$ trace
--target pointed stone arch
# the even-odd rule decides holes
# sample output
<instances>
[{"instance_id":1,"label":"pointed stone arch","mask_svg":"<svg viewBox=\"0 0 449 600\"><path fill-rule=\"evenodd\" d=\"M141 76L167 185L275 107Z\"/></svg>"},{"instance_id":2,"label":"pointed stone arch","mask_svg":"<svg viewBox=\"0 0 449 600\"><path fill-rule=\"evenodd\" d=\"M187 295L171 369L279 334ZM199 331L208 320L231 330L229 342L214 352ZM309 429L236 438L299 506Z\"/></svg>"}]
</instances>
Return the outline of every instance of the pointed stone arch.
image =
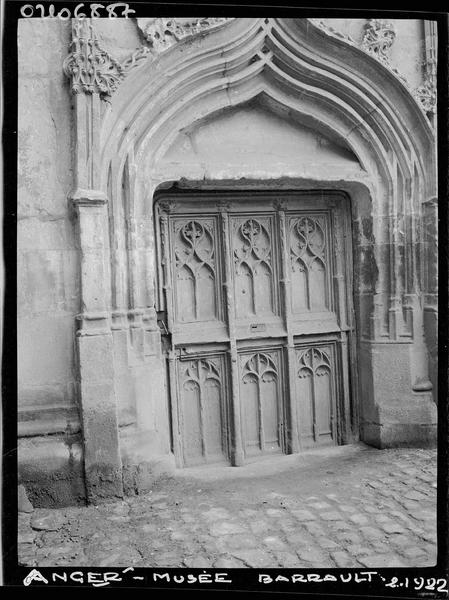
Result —
<instances>
[{"instance_id":1,"label":"pointed stone arch","mask_svg":"<svg viewBox=\"0 0 449 600\"><path fill-rule=\"evenodd\" d=\"M267 109L310 128L348 148L359 160L364 174L321 183L326 187L342 189L353 195L354 216L359 219L359 276L368 262L376 276L366 289L358 312L368 311L364 351L368 373L363 375L370 390L364 438L379 445L390 443L379 435L383 420L388 422L389 407L380 408L381 401L373 387L374 379L390 360L376 361L377 344L389 343L387 355L401 352L402 368L409 371L402 395L414 394L410 419L424 409L427 430L435 425L428 403L427 369L418 365L425 360L426 353L422 335L422 275L417 253L423 243L419 227L423 205L436 196L435 132L418 103L395 72L347 40L335 38L308 19L228 19L209 30L201 30L175 43L159 54L149 53L124 78L108 102L101 107L98 93L77 97L78 183L73 198L80 213L92 202L107 209L109 235L104 238L101 275L106 289L102 302L86 302L79 337L95 323L105 336L128 337L128 361L150 362L156 369L159 338L155 307L152 205L156 190L167 182L157 180L156 166L180 130L220 114L224 110L256 100ZM363 202L369 197L371 215L363 217L357 213L357 201ZM312 177L304 177L291 185L315 186L320 183ZM93 141L87 153L81 147L85 139ZM412 387L421 386L418 398ZM394 426L391 435L398 434Z\"/></svg>"}]
</instances>

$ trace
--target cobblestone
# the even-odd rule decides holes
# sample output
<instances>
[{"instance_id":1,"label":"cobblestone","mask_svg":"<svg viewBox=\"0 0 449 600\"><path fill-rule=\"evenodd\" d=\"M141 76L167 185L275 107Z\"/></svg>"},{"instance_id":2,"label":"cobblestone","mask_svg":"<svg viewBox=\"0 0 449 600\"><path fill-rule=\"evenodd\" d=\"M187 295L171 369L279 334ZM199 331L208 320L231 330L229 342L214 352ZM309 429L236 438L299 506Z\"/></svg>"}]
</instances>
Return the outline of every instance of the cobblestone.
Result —
<instances>
[{"instance_id":1,"label":"cobblestone","mask_svg":"<svg viewBox=\"0 0 449 600\"><path fill-rule=\"evenodd\" d=\"M151 493L96 507L53 509L35 509L32 514L20 513L18 520L19 563L28 566L129 566L207 568L300 568L409 567L430 566L436 563L436 457L435 450L376 450L360 445L306 453L296 457L282 457L254 463L246 473L245 468L223 471L222 479L213 467L199 468L157 481ZM282 459L291 463L286 468Z\"/></svg>"}]
</instances>

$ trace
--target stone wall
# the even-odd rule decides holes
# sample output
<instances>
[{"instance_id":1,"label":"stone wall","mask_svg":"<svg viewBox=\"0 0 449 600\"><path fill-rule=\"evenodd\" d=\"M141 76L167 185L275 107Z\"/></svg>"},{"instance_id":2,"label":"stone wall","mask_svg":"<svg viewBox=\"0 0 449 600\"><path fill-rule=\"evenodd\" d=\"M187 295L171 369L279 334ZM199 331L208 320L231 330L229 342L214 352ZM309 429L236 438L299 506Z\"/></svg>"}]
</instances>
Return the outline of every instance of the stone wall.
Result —
<instances>
[{"instance_id":1,"label":"stone wall","mask_svg":"<svg viewBox=\"0 0 449 600\"><path fill-rule=\"evenodd\" d=\"M20 476L27 485L35 504L69 502L83 497L80 425L77 403L77 375L74 338L75 316L80 310L79 250L76 246L75 235L67 198L72 185L72 120L71 99L61 67L70 39L70 24L59 20L20 19L18 33L18 67L19 75L18 110L18 382L19 435L23 438L19 444ZM42 478L50 478L50 490L42 486Z\"/></svg>"}]
</instances>

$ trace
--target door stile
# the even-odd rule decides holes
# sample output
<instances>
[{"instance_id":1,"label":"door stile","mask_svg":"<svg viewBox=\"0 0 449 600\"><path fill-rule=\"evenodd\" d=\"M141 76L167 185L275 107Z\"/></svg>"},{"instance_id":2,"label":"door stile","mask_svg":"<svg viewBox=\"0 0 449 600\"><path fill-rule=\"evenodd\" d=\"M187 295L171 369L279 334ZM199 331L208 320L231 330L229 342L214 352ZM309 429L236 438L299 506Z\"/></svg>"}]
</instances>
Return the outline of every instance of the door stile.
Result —
<instances>
[{"instance_id":1,"label":"door stile","mask_svg":"<svg viewBox=\"0 0 449 600\"><path fill-rule=\"evenodd\" d=\"M278 213L281 248L281 277L280 282L283 287L284 309L284 314L285 326L287 334L287 386L287 406L283 409L288 416L284 425L284 429L287 443L287 453L292 454L300 451L300 442L298 430L298 422L296 402L296 356L291 322L292 318L291 283L289 266L290 262L287 229L285 210L282 209L282 204L278 203L277 209Z\"/></svg>"},{"instance_id":2,"label":"door stile","mask_svg":"<svg viewBox=\"0 0 449 600\"><path fill-rule=\"evenodd\" d=\"M173 297L173 288L171 280L169 227L167 214L162 213L160 216L163 283L165 304L167 319L167 327L170 337L170 347L168 353L168 377L169 391L173 437L173 450L175 457L176 464L179 468L183 466L183 455L181 443L181 437L179 407L178 379L176 370L177 360L172 338L174 321L173 323L174 308Z\"/></svg>"},{"instance_id":3,"label":"door stile","mask_svg":"<svg viewBox=\"0 0 449 600\"><path fill-rule=\"evenodd\" d=\"M262 398L261 391L261 380L259 376L257 383L257 398L258 406L259 428L259 446L261 451L263 452L265 448L265 436L263 424ZM257 369L258 374L261 372L260 365L260 359L258 354L257 356L257 363L258 361Z\"/></svg>"},{"instance_id":4,"label":"door stile","mask_svg":"<svg viewBox=\"0 0 449 600\"><path fill-rule=\"evenodd\" d=\"M333 423L333 436L338 428L340 443L348 443L350 436L348 425L350 421L350 399L349 364L348 353L349 349L348 338L351 333L348 321L348 309L347 286L351 280L348 276L346 263L351 261L351 249L348 244L346 224L347 224L346 203L342 203L336 208L332 206L333 224L332 236L334 240L334 291L337 304L337 311L340 328L340 340L339 349L340 367L337 371L337 387L341 390L342 396L341 406L334 408L338 411ZM346 256L346 262L342 258Z\"/></svg>"},{"instance_id":5,"label":"door stile","mask_svg":"<svg viewBox=\"0 0 449 600\"><path fill-rule=\"evenodd\" d=\"M202 392L203 386L202 375L200 371L199 373L198 392L200 408L200 424L201 438L202 452L207 462L208 453L207 449L206 434L205 421L206 417L205 412L204 400Z\"/></svg>"},{"instance_id":6,"label":"door stile","mask_svg":"<svg viewBox=\"0 0 449 600\"><path fill-rule=\"evenodd\" d=\"M347 395L348 409L345 415L345 419L347 435L347 443L357 441L358 437L358 419L359 419L358 410L359 403L357 398L358 382L358 371L356 364L355 357L357 357L356 344L356 324L354 308L353 272L352 237L351 214L350 200L348 199L345 204L346 210L343 225L343 237L347 259L344 266L344 274L347 284L345 289L346 293L346 310L348 327L347 340L347 348L345 356L346 363L342 365L346 369L344 373L347 380Z\"/></svg>"},{"instance_id":7,"label":"door stile","mask_svg":"<svg viewBox=\"0 0 449 600\"><path fill-rule=\"evenodd\" d=\"M173 349L170 349L168 353L169 388L172 424L173 436L173 450L177 467L182 467L184 464L183 448L181 442L182 436L181 432L182 424L182 420L179 411L179 404L178 400L179 396L178 387L177 364L177 357Z\"/></svg>"},{"instance_id":8,"label":"door stile","mask_svg":"<svg viewBox=\"0 0 449 600\"><path fill-rule=\"evenodd\" d=\"M230 410L232 423L230 439L231 453L231 463L234 467L243 465L244 457L242 438L241 419L241 410L239 388L239 381L238 362L235 323L235 308L233 298L233 282L231 272L229 221L229 216L224 205L219 205L219 211L222 228L222 238L224 249L224 259L225 275L223 285L225 290L227 319L229 342L229 356L231 385L230 404Z\"/></svg>"}]
</instances>

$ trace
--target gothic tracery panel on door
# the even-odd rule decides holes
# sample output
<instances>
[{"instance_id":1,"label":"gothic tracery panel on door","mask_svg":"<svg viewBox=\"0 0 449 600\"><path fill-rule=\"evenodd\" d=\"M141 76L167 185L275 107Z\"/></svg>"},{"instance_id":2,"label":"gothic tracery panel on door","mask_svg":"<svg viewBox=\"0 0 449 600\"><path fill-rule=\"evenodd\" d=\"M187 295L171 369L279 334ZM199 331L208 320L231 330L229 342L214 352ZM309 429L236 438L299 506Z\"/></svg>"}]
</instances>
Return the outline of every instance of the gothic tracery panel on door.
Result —
<instances>
[{"instance_id":1,"label":"gothic tracery panel on door","mask_svg":"<svg viewBox=\"0 0 449 600\"><path fill-rule=\"evenodd\" d=\"M319 214L307 213L289 217L289 232L292 291L292 310L294 314L316 311L330 310L331 291L329 277L329 265L328 240L329 218L328 214Z\"/></svg>"},{"instance_id":2,"label":"gothic tracery panel on door","mask_svg":"<svg viewBox=\"0 0 449 600\"><path fill-rule=\"evenodd\" d=\"M297 392L298 420L301 442L303 447L336 443L335 436L336 388L335 381L334 350L333 346L314 345L316 346L301 347L296 349L296 370Z\"/></svg>"},{"instance_id":3,"label":"gothic tracery panel on door","mask_svg":"<svg viewBox=\"0 0 449 600\"><path fill-rule=\"evenodd\" d=\"M207 218L196 216L192 218L174 219L172 223L172 244L175 266L175 282L174 291L175 295L176 319L179 323L185 323L202 322L221 319L221 303L219 291L219 275L217 268L217 226L215 217Z\"/></svg>"},{"instance_id":4,"label":"gothic tracery panel on door","mask_svg":"<svg viewBox=\"0 0 449 600\"><path fill-rule=\"evenodd\" d=\"M246 456L283 451L283 401L281 388L282 376L280 356L279 350L264 351L240 354L240 389L243 448Z\"/></svg>"},{"instance_id":5,"label":"gothic tracery panel on door","mask_svg":"<svg viewBox=\"0 0 449 600\"><path fill-rule=\"evenodd\" d=\"M228 428L227 405L227 392L226 377L224 365L225 361L223 356L211 356L178 361L178 378L180 390L179 422L182 444L183 457L185 466L211 462L221 462L227 460L228 452L227 432Z\"/></svg>"},{"instance_id":6,"label":"gothic tracery panel on door","mask_svg":"<svg viewBox=\"0 0 449 600\"><path fill-rule=\"evenodd\" d=\"M236 318L242 320L253 318L271 317L278 314L277 265L277 259L275 249L275 240L273 228L273 216L259 215L255 217L232 217L232 246L234 265L234 291Z\"/></svg>"}]
</instances>

